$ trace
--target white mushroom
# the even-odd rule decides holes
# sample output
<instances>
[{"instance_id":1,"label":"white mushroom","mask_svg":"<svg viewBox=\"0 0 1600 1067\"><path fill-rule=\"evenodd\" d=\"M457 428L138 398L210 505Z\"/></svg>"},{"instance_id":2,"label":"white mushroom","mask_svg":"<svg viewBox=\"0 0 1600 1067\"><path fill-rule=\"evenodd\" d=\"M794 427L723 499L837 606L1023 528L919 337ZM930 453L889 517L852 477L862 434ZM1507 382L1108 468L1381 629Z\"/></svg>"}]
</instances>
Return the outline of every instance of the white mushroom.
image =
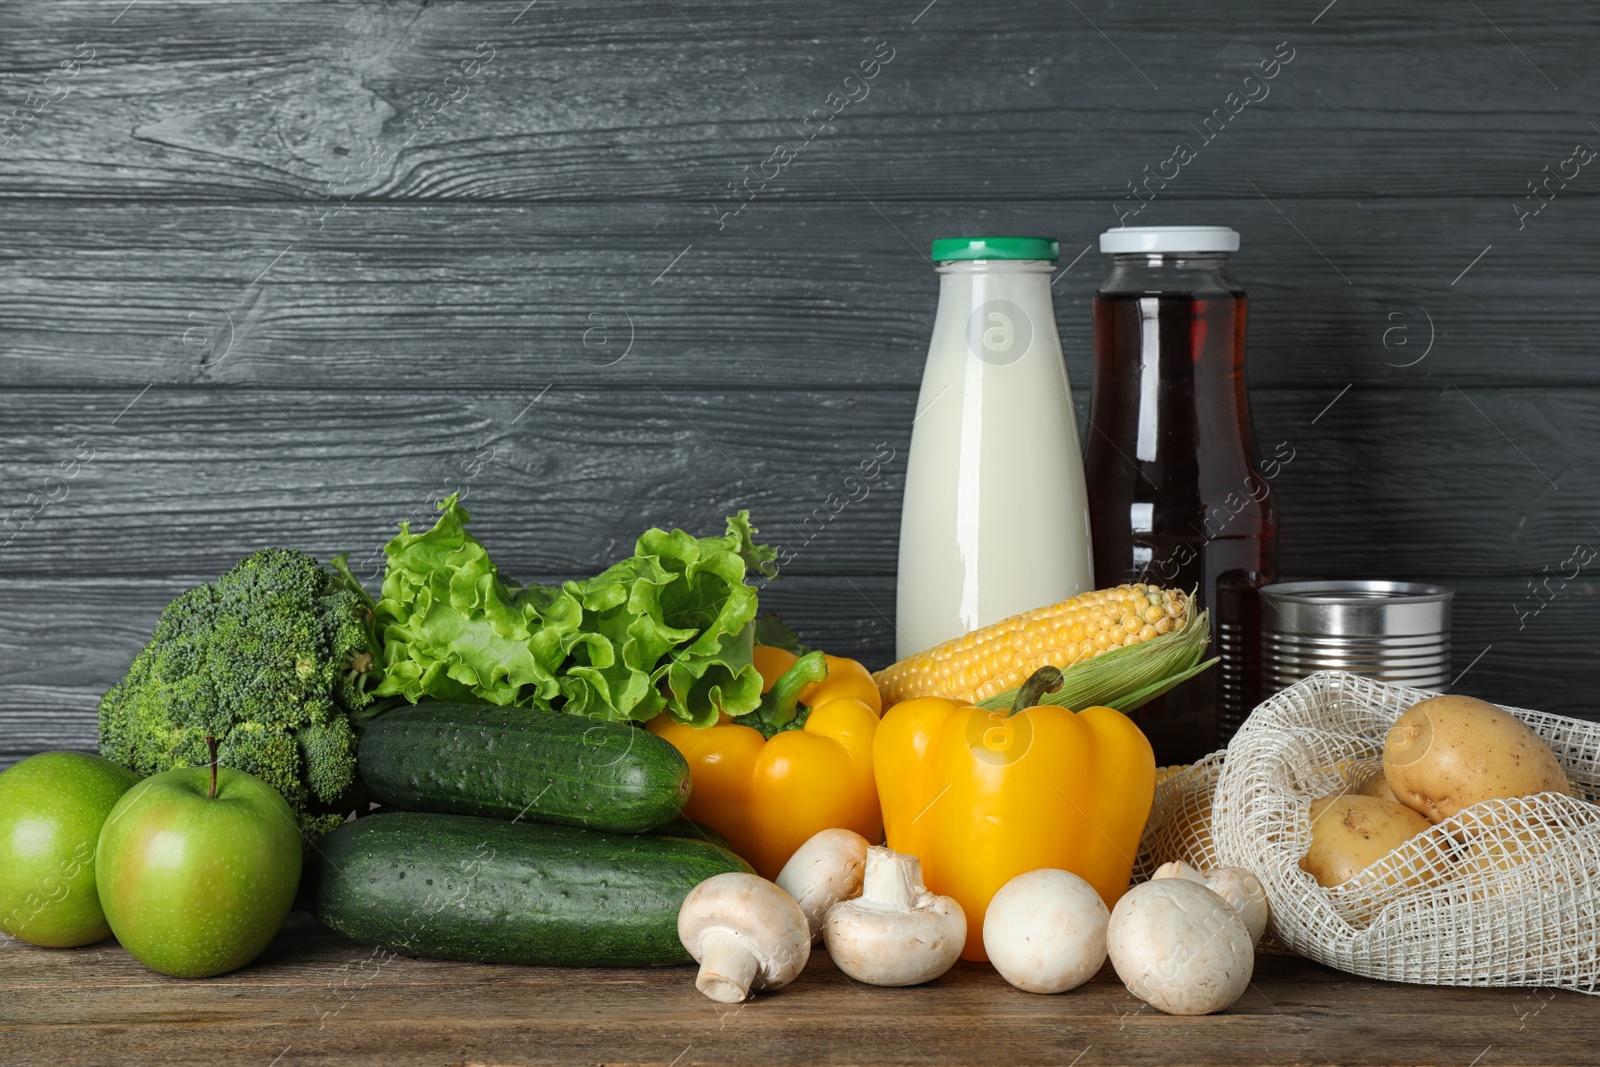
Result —
<instances>
[{"instance_id":1,"label":"white mushroom","mask_svg":"<svg viewBox=\"0 0 1600 1067\"><path fill-rule=\"evenodd\" d=\"M1181 878L1203 884L1205 880L1201 872L1185 862L1179 861L1172 861L1160 865L1152 875L1151 880L1170 878Z\"/></svg>"},{"instance_id":2,"label":"white mushroom","mask_svg":"<svg viewBox=\"0 0 1600 1067\"><path fill-rule=\"evenodd\" d=\"M1266 929L1270 914L1269 906L1263 885L1253 873L1242 868L1228 867L1203 871L1205 884L1230 904L1240 916L1250 934L1253 946L1258 944Z\"/></svg>"},{"instance_id":3,"label":"white mushroom","mask_svg":"<svg viewBox=\"0 0 1600 1067\"><path fill-rule=\"evenodd\" d=\"M679 940L701 966L695 986L708 997L721 1003L737 1003L747 999L753 989L774 989L788 984L801 973L809 958L811 944L805 917L793 899L774 884L752 874L729 872L713 876L692 889L680 907L678 923Z\"/></svg>"},{"instance_id":4,"label":"white mushroom","mask_svg":"<svg viewBox=\"0 0 1600 1067\"><path fill-rule=\"evenodd\" d=\"M850 977L869 984L884 986L916 985L938 978L954 964L966 942L967 927L964 912L953 898L931 894L922 883L920 860L876 845L868 849L862 896L854 900L838 902L826 913L823 929L824 941L835 964Z\"/></svg>"},{"instance_id":5,"label":"white mushroom","mask_svg":"<svg viewBox=\"0 0 1600 1067\"><path fill-rule=\"evenodd\" d=\"M858 896L862 889L864 870L869 843L863 836L849 829L835 828L822 830L810 838L793 854L777 877L776 884L798 903L807 919L813 944L820 938L824 916L835 903Z\"/></svg>"},{"instance_id":6,"label":"white mushroom","mask_svg":"<svg viewBox=\"0 0 1600 1067\"><path fill-rule=\"evenodd\" d=\"M1253 974L1254 953L1247 927L1229 903L1207 887L1178 876L1143 883L1128 891L1113 909L1107 931L1109 957L1119 977L1131 993L1165 1013L1177 1015L1200 1015L1222 1010L1235 1002L1246 989Z\"/></svg>"},{"instance_id":7,"label":"white mushroom","mask_svg":"<svg viewBox=\"0 0 1600 1067\"><path fill-rule=\"evenodd\" d=\"M1264 933L1269 917L1269 908L1264 888L1258 878L1246 869L1233 867L1209 869L1200 872L1179 860L1160 865L1151 879L1180 878L1205 885L1229 903L1239 915L1251 936L1252 946L1257 945Z\"/></svg>"},{"instance_id":8,"label":"white mushroom","mask_svg":"<svg viewBox=\"0 0 1600 1067\"><path fill-rule=\"evenodd\" d=\"M1096 890L1080 877L1065 870L1039 869L1017 876L1003 886L992 899L984 917L983 944L990 961L1007 982L1026 992L1052 994L1074 989L1095 975L1107 959L1106 934L1110 913Z\"/></svg>"}]
</instances>

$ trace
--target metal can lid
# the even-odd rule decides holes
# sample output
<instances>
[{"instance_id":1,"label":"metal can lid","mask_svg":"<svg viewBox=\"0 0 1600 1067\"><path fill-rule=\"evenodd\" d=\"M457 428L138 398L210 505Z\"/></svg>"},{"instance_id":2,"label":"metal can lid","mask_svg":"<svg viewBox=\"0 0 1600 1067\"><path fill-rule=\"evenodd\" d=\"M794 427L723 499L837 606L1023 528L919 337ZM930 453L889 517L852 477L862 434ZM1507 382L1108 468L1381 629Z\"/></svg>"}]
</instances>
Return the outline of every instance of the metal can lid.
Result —
<instances>
[{"instance_id":1,"label":"metal can lid","mask_svg":"<svg viewBox=\"0 0 1600 1067\"><path fill-rule=\"evenodd\" d=\"M1450 610L1454 592L1446 587L1431 584L1369 580L1311 581L1270 584L1260 589L1268 604L1262 616L1265 630L1304 635L1448 635L1450 631Z\"/></svg>"}]
</instances>

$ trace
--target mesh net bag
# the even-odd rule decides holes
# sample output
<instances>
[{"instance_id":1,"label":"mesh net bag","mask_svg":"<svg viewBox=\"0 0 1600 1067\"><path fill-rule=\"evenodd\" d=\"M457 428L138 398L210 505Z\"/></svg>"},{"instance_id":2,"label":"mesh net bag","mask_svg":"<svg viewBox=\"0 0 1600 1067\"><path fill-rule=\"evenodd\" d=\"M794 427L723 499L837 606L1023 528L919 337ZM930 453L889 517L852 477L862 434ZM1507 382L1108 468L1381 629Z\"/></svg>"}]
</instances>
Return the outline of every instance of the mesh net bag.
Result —
<instances>
[{"instance_id":1,"label":"mesh net bag","mask_svg":"<svg viewBox=\"0 0 1600 1067\"><path fill-rule=\"evenodd\" d=\"M1136 884L1150 879L1162 864L1178 860L1200 870L1224 866L1212 835L1212 811L1216 785L1221 776L1226 753L1218 751L1190 766L1157 769L1158 787L1130 881ZM1288 951L1269 931L1256 948L1263 953L1284 954Z\"/></svg>"},{"instance_id":2,"label":"mesh net bag","mask_svg":"<svg viewBox=\"0 0 1600 1067\"><path fill-rule=\"evenodd\" d=\"M1378 979L1433 985L1558 987L1600 994L1600 808L1591 802L1600 798L1600 724L1507 707L1550 745L1568 773L1575 796L1552 793L1476 804L1417 836L1343 885L1324 889L1298 865L1310 842L1309 802L1320 796L1355 790L1380 772L1383 741L1395 718L1429 693L1347 674L1321 673L1305 679L1258 706L1227 748L1161 783L1134 876L1147 877L1160 862L1179 859L1198 867L1226 865L1248 868L1262 880L1271 906L1273 939L1296 952L1344 971Z\"/></svg>"},{"instance_id":3,"label":"mesh net bag","mask_svg":"<svg viewBox=\"0 0 1600 1067\"><path fill-rule=\"evenodd\" d=\"M1222 866L1212 835L1212 808L1214 791L1222 770L1224 753L1217 752L1188 767L1158 769L1158 786L1132 877L1134 883L1149 880L1159 866L1166 862L1180 861L1201 870Z\"/></svg>"}]
</instances>

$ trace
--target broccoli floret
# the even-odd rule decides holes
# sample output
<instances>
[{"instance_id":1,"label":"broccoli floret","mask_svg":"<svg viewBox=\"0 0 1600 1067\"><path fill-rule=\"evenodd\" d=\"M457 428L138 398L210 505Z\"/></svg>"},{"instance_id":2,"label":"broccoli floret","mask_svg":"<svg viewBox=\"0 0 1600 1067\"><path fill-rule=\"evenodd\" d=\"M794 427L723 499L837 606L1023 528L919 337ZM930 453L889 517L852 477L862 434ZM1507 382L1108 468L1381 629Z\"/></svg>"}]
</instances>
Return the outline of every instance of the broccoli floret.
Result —
<instances>
[{"instance_id":1,"label":"broccoli floret","mask_svg":"<svg viewBox=\"0 0 1600 1067\"><path fill-rule=\"evenodd\" d=\"M372 705L370 599L345 578L323 569L309 554L273 547L251 555L217 580L184 593L163 611L150 642L134 659L125 678L105 694L98 707L101 754L144 775L209 761L205 735L217 738L219 764L252 773L276 788L299 816L302 831L310 837L343 821L339 806L356 781L356 735L350 719Z\"/></svg>"},{"instance_id":2,"label":"broccoli floret","mask_svg":"<svg viewBox=\"0 0 1600 1067\"><path fill-rule=\"evenodd\" d=\"M325 723L313 723L297 735L305 782L314 796L341 797L348 791L352 782L351 758L356 746L356 736L348 719L342 716L338 716Z\"/></svg>"}]
</instances>

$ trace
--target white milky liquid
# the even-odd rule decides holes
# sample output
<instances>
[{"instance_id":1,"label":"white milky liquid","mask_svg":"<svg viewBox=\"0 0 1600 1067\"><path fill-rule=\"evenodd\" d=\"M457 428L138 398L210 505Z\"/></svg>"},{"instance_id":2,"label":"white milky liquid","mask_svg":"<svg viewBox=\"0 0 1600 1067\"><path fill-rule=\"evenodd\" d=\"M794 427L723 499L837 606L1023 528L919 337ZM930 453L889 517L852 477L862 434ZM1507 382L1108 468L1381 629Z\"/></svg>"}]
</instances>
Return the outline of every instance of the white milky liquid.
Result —
<instances>
[{"instance_id":1,"label":"white milky liquid","mask_svg":"<svg viewBox=\"0 0 1600 1067\"><path fill-rule=\"evenodd\" d=\"M897 609L897 655L901 658L1018 613L1067 598L1092 587L1089 522L1083 468L1069 386L1051 305L1051 264L1043 261L993 261L941 263L940 298L913 428L901 527Z\"/></svg>"}]
</instances>

